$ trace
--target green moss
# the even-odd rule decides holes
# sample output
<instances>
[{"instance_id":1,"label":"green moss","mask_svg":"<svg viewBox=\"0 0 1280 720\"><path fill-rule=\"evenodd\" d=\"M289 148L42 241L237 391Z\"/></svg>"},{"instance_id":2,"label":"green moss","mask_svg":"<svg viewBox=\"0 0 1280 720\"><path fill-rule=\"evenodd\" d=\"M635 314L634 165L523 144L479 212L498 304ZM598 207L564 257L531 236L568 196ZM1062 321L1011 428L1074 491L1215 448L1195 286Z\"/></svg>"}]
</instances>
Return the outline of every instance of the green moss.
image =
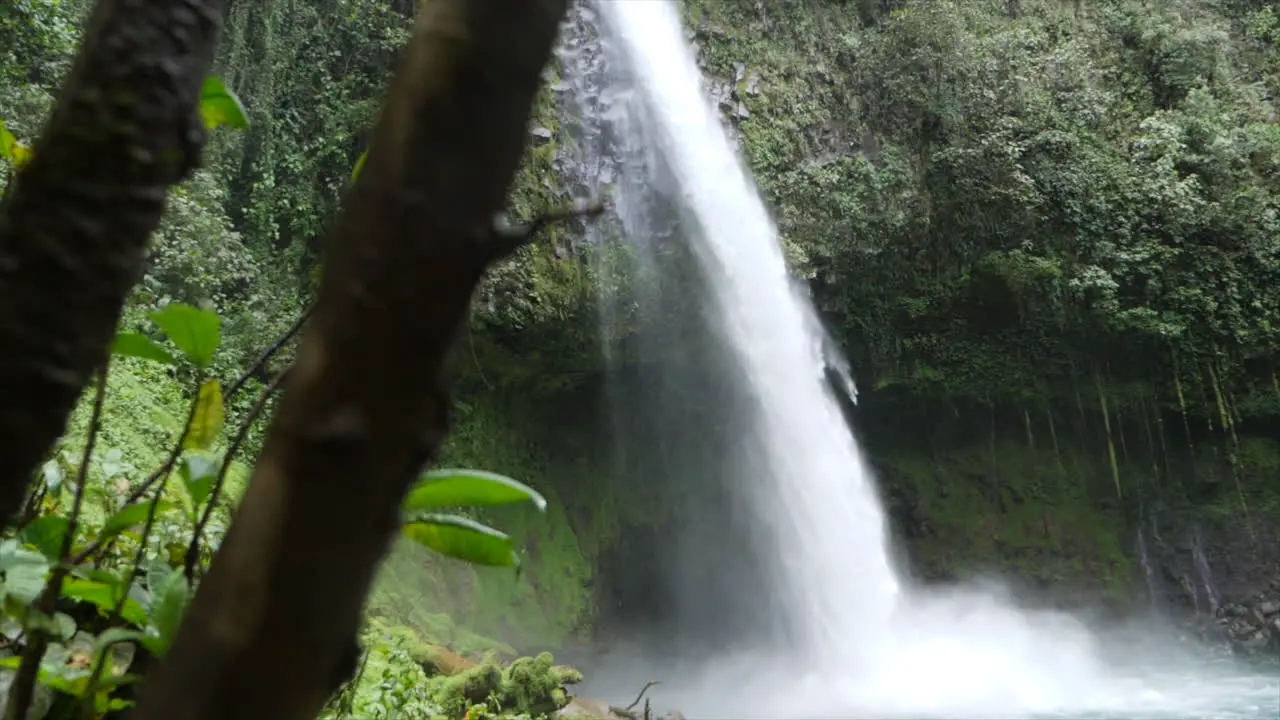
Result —
<instances>
[{"instance_id":1,"label":"green moss","mask_svg":"<svg viewBox=\"0 0 1280 720\"><path fill-rule=\"evenodd\" d=\"M1109 481L1110 470L1104 458L1066 448L1062 456L1011 441L945 452L934 458L915 453L895 455L884 460L885 482L906 497L913 508L920 535L910 542L915 562L929 576L996 571L1050 584L1067 583L1123 596L1127 590L1132 570L1122 509L1096 487ZM1121 469L1132 482L1139 482L1145 470L1128 466Z\"/></svg>"}]
</instances>

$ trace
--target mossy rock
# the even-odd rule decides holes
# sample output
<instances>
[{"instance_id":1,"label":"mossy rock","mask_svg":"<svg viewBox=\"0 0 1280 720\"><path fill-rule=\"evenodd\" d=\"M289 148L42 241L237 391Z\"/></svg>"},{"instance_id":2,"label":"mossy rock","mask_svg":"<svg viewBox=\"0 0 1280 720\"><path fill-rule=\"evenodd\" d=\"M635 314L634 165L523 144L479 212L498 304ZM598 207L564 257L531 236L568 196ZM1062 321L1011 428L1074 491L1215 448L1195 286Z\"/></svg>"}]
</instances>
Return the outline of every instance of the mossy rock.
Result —
<instances>
[{"instance_id":1,"label":"mossy rock","mask_svg":"<svg viewBox=\"0 0 1280 720\"><path fill-rule=\"evenodd\" d=\"M450 717L462 717L470 706L485 704L491 697L499 694L503 687L504 679L502 671L493 663L482 663L451 677L438 677L432 681L431 696Z\"/></svg>"},{"instance_id":2,"label":"mossy rock","mask_svg":"<svg viewBox=\"0 0 1280 720\"><path fill-rule=\"evenodd\" d=\"M486 713L508 713L533 717L544 717L566 706L571 700L565 686L581 682L583 678L580 672L568 666L556 665L552 654L544 652L536 656L518 658L503 669L493 663L482 663L461 670L452 676L438 675L432 679L431 696L450 717L462 717L474 706L483 706Z\"/></svg>"},{"instance_id":3,"label":"mossy rock","mask_svg":"<svg viewBox=\"0 0 1280 720\"><path fill-rule=\"evenodd\" d=\"M567 703L568 699L561 682L561 673L556 670L553 657L550 653L545 652L533 657L523 657L516 660L505 669L501 700L502 708L535 715L541 715L553 712Z\"/></svg>"}]
</instances>

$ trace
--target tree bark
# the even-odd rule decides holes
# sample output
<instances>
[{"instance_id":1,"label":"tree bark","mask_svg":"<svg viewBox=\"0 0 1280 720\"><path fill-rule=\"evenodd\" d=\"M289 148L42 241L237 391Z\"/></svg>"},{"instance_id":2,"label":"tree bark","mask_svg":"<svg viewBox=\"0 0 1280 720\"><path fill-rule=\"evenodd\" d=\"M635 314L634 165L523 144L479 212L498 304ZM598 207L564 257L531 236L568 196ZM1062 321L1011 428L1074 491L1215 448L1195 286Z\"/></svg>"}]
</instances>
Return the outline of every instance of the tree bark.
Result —
<instances>
[{"instance_id":1,"label":"tree bark","mask_svg":"<svg viewBox=\"0 0 1280 720\"><path fill-rule=\"evenodd\" d=\"M168 655L142 688L136 720L312 720L327 698L330 678L354 632L375 570L399 524L399 505L409 484L435 454L446 430L449 403L445 364L484 269L514 246L493 228L524 148L529 114L568 0L429 0L420 11L412 39L377 128L365 166L329 236L325 272L316 308L248 491Z\"/></svg>"},{"instance_id":2,"label":"tree bark","mask_svg":"<svg viewBox=\"0 0 1280 720\"><path fill-rule=\"evenodd\" d=\"M218 23L220 0L104 0L97 6L75 65L30 162L17 175L0 209L0 449L0 523L17 513L35 467L65 430L66 420L94 370L105 359L127 294L140 276L148 238L160 221L167 191L196 165L205 134L196 112L201 83L210 64Z\"/></svg>"}]
</instances>

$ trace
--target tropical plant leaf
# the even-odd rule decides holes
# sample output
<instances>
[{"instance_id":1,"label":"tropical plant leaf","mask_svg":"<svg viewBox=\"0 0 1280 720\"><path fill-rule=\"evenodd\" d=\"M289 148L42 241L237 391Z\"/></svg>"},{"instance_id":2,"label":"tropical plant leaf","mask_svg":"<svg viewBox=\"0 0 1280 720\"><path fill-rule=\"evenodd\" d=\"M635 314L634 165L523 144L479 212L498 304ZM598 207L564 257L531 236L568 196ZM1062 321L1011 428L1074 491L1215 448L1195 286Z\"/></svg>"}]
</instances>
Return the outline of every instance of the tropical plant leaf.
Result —
<instances>
[{"instance_id":1,"label":"tropical plant leaf","mask_svg":"<svg viewBox=\"0 0 1280 720\"><path fill-rule=\"evenodd\" d=\"M105 629L94 641L93 650L95 656L99 654L105 649L113 645L124 642L142 642L146 634L142 631L119 627Z\"/></svg>"},{"instance_id":2,"label":"tropical plant leaf","mask_svg":"<svg viewBox=\"0 0 1280 720\"><path fill-rule=\"evenodd\" d=\"M160 658L166 653L176 634L184 614L189 596L189 586L183 567L174 569L151 589L151 602L149 610L150 621L147 630L145 642L147 649Z\"/></svg>"},{"instance_id":3,"label":"tropical plant leaf","mask_svg":"<svg viewBox=\"0 0 1280 720\"><path fill-rule=\"evenodd\" d=\"M361 152L353 168L350 179L353 184L356 181L363 168L367 158L367 150Z\"/></svg>"},{"instance_id":4,"label":"tropical plant leaf","mask_svg":"<svg viewBox=\"0 0 1280 720\"><path fill-rule=\"evenodd\" d=\"M70 578L63 582L62 594L66 597L93 604L105 612L111 612L120 596L120 588L101 582L77 578ZM138 626L145 626L148 620L146 611L138 601L131 597L126 597L121 614L124 619Z\"/></svg>"},{"instance_id":5,"label":"tropical plant leaf","mask_svg":"<svg viewBox=\"0 0 1280 720\"><path fill-rule=\"evenodd\" d=\"M403 526L403 532L405 536L441 554L475 564L491 566L515 566L520 563L509 536L494 529L466 518L452 515L426 514Z\"/></svg>"},{"instance_id":6,"label":"tropical plant leaf","mask_svg":"<svg viewBox=\"0 0 1280 720\"><path fill-rule=\"evenodd\" d=\"M14 160L13 149L17 143L17 139L2 120L0 120L0 155L6 159L12 161Z\"/></svg>"},{"instance_id":7,"label":"tropical plant leaf","mask_svg":"<svg viewBox=\"0 0 1280 720\"><path fill-rule=\"evenodd\" d=\"M224 423L224 406L220 383L215 378L204 381L199 389L196 406L188 433L183 444L186 449L207 450L217 439Z\"/></svg>"},{"instance_id":8,"label":"tropical plant leaf","mask_svg":"<svg viewBox=\"0 0 1280 720\"><path fill-rule=\"evenodd\" d=\"M224 124L241 129L247 127L248 122L243 106L237 96L216 76L206 76L202 86L199 109L206 128L212 129Z\"/></svg>"},{"instance_id":9,"label":"tropical plant leaf","mask_svg":"<svg viewBox=\"0 0 1280 720\"><path fill-rule=\"evenodd\" d=\"M4 574L0 586L5 600L11 598L23 605L33 602L41 593L49 566L49 562L43 554L23 548L17 539L8 539L0 543L0 574Z\"/></svg>"},{"instance_id":10,"label":"tropical plant leaf","mask_svg":"<svg viewBox=\"0 0 1280 720\"><path fill-rule=\"evenodd\" d=\"M113 355L139 358L170 365L176 364L176 359L158 343L140 333L134 332L117 333L111 350Z\"/></svg>"},{"instance_id":11,"label":"tropical plant leaf","mask_svg":"<svg viewBox=\"0 0 1280 720\"><path fill-rule=\"evenodd\" d=\"M50 459L43 464L41 470L43 479L49 494L56 497L64 480L62 468L56 459Z\"/></svg>"},{"instance_id":12,"label":"tropical plant leaf","mask_svg":"<svg viewBox=\"0 0 1280 720\"><path fill-rule=\"evenodd\" d=\"M187 453L179 470L179 474L192 506L189 510L193 512L201 506L208 498L220 467L219 459L208 453L193 451Z\"/></svg>"},{"instance_id":13,"label":"tropical plant leaf","mask_svg":"<svg viewBox=\"0 0 1280 720\"><path fill-rule=\"evenodd\" d=\"M60 640L66 641L71 639L77 633L77 627L73 618L66 613L58 612L53 615L48 615L33 608L25 613L25 620L24 624L27 632L35 630L41 630Z\"/></svg>"},{"instance_id":14,"label":"tropical plant leaf","mask_svg":"<svg viewBox=\"0 0 1280 720\"><path fill-rule=\"evenodd\" d=\"M173 303L151 313L150 317L174 344L193 362L201 368L208 367L220 342L220 317L214 312L199 309L183 303Z\"/></svg>"},{"instance_id":15,"label":"tropical plant leaf","mask_svg":"<svg viewBox=\"0 0 1280 720\"><path fill-rule=\"evenodd\" d=\"M508 477L484 471L461 469L440 469L424 473L407 494L403 506L406 511L425 510L443 507L482 506L505 504L526 501L532 502L539 510L545 510L546 501L539 493L517 481Z\"/></svg>"},{"instance_id":16,"label":"tropical plant leaf","mask_svg":"<svg viewBox=\"0 0 1280 720\"><path fill-rule=\"evenodd\" d=\"M26 525L18 534L18 538L23 544L31 546L37 550L47 559L52 562L57 562L60 558L61 545L69 525L68 519L61 515L45 515L36 518Z\"/></svg>"},{"instance_id":17,"label":"tropical plant leaf","mask_svg":"<svg viewBox=\"0 0 1280 720\"><path fill-rule=\"evenodd\" d=\"M0 119L0 155L11 161L16 168L20 168L30 160L33 154L32 150L18 140Z\"/></svg>"},{"instance_id":18,"label":"tropical plant leaf","mask_svg":"<svg viewBox=\"0 0 1280 720\"><path fill-rule=\"evenodd\" d=\"M152 500L153 501L133 503L123 508L107 519L98 537L99 544L133 527L144 523L152 505L158 501L161 505L155 510L159 512L170 505L167 502Z\"/></svg>"}]
</instances>

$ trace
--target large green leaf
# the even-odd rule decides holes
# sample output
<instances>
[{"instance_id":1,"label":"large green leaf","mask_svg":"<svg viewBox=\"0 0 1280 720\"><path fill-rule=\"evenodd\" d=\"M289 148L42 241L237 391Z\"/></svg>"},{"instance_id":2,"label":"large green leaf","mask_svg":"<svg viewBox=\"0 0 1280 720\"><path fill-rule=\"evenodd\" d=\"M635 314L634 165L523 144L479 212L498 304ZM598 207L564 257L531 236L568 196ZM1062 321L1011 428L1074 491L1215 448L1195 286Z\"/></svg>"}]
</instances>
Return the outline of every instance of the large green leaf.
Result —
<instances>
[{"instance_id":1,"label":"large green leaf","mask_svg":"<svg viewBox=\"0 0 1280 720\"><path fill-rule=\"evenodd\" d=\"M128 505L108 518L98 536L99 544L135 526L143 524L154 502L160 502L160 506L155 509L158 513L170 505L166 502L153 500L146 502L139 502Z\"/></svg>"},{"instance_id":2,"label":"large green leaf","mask_svg":"<svg viewBox=\"0 0 1280 720\"><path fill-rule=\"evenodd\" d=\"M69 640L77 633L77 627L75 621L71 616L65 613L58 612L53 615L49 615L32 608L27 611L24 624L27 632L38 630L44 631L52 637L62 640Z\"/></svg>"},{"instance_id":3,"label":"large green leaf","mask_svg":"<svg viewBox=\"0 0 1280 720\"><path fill-rule=\"evenodd\" d=\"M171 365L176 363L175 358L159 344L141 333L133 332L118 333L112 345L112 354L120 356L134 357Z\"/></svg>"},{"instance_id":4,"label":"large green leaf","mask_svg":"<svg viewBox=\"0 0 1280 720\"><path fill-rule=\"evenodd\" d=\"M158 658L166 653L176 634L186 608L190 588L183 568L179 567L172 570L151 587L150 619L144 644Z\"/></svg>"},{"instance_id":5,"label":"large green leaf","mask_svg":"<svg viewBox=\"0 0 1280 720\"><path fill-rule=\"evenodd\" d=\"M22 604L28 604L34 601L42 591L49 566L49 562L43 554L23 548L17 539L8 539L0 543L0 574L4 574L0 585L4 599L12 598Z\"/></svg>"},{"instance_id":6,"label":"large green leaf","mask_svg":"<svg viewBox=\"0 0 1280 720\"><path fill-rule=\"evenodd\" d=\"M243 106L234 93L226 87L220 79L215 76L207 76L202 86L199 109L206 128L212 129L224 124L238 128L246 128L248 123Z\"/></svg>"},{"instance_id":7,"label":"large green leaf","mask_svg":"<svg viewBox=\"0 0 1280 720\"><path fill-rule=\"evenodd\" d=\"M221 320L216 313L181 303L173 303L151 313L151 318L174 344L196 365L203 368L209 365L220 342L220 326Z\"/></svg>"},{"instance_id":8,"label":"large green leaf","mask_svg":"<svg viewBox=\"0 0 1280 720\"><path fill-rule=\"evenodd\" d=\"M481 506L505 504L526 501L532 502L540 511L545 509L546 501L539 493L517 481L501 475L484 471L460 469L441 469L424 473L407 495L403 504L405 511L426 510L444 507Z\"/></svg>"},{"instance_id":9,"label":"large green leaf","mask_svg":"<svg viewBox=\"0 0 1280 720\"><path fill-rule=\"evenodd\" d=\"M69 521L65 516L57 515L46 515L34 519L24 527L18 535L18 539L24 544L32 547L41 552L44 557L53 562L58 562L62 543L69 525Z\"/></svg>"},{"instance_id":10,"label":"large green leaf","mask_svg":"<svg viewBox=\"0 0 1280 720\"><path fill-rule=\"evenodd\" d=\"M106 583L77 578L70 578L63 582L62 592L63 596L95 605L105 612L111 612L120 596L119 588ZM139 626L145 626L148 620L146 611L136 599L129 597L124 602L121 615L124 619Z\"/></svg>"},{"instance_id":11,"label":"large green leaf","mask_svg":"<svg viewBox=\"0 0 1280 720\"><path fill-rule=\"evenodd\" d=\"M494 529L466 518L450 515L426 514L403 526L403 532L405 536L441 554L475 564L491 566L515 566L520 563L509 536Z\"/></svg>"},{"instance_id":12,"label":"large green leaf","mask_svg":"<svg viewBox=\"0 0 1280 720\"><path fill-rule=\"evenodd\" d=\"M220 383L215 379L209 379L202 383L199 389L194 412L188 433L184 440L184 448L191 449L206 450L216 441L222 429L224 418L224 406Z\"/></svg>"}]
</instances>

